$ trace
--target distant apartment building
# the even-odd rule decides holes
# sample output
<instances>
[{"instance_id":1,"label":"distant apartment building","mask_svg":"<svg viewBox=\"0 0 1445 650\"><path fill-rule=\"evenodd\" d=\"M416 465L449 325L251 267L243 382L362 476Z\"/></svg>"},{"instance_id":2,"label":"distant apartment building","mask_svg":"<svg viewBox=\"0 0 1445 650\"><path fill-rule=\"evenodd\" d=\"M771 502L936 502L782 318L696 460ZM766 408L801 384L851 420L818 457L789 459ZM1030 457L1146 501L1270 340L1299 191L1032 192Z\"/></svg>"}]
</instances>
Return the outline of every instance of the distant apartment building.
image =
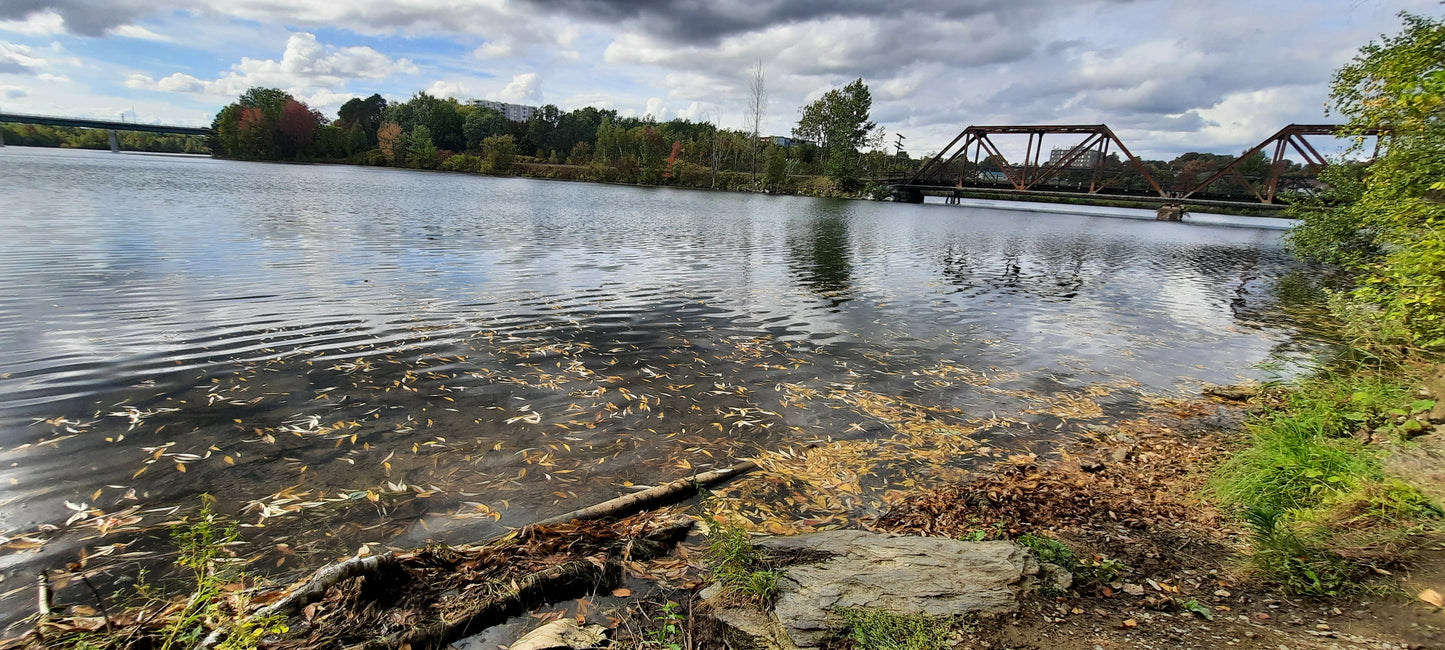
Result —
<instances>
[{"instance_id":1,"label":"distant apartment building","mask_svg":"<svg viewBox=\"0 0 1445 650\"><path fill-rule=\"evenodd\" d=\"M1083 152L1068 165L1071 168L1079 168L1088 169L1093 167L1100 160L1100 152L1096 149L1091 149ZM1051 166L1065 159L1073 149L1056 149L1051 149L1051 155L1046 165Z\"/></svg>"},{"instance_id":2,"label":"distant apartment building","mask_svg":"<svg viewBox=\"0 0 1445 650\"><path fill-rule=\"evenodd\" d=\"M489 100L473 99L469 103L474 106L489 108L499 112L510 121L527 122L538 109L537 107Z\"/></svg>"}]
</instances>

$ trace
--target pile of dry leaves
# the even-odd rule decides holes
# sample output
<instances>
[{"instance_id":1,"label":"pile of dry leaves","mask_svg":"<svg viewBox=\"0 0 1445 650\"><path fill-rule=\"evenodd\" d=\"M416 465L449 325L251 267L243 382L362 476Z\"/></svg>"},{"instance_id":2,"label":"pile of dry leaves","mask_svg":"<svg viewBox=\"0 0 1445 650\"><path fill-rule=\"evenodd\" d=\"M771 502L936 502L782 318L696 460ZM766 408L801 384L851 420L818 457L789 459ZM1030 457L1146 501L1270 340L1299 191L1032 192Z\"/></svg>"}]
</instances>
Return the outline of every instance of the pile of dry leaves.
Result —
<instances>
[{"instance_id":1,"label":"pile of dry leaves","mask_svg":"<svg viewBox=\"0 0 1445 650\"><path fill-rule=\"evenodd\" d=\"M1234 408L1197 402L1123 421L1111 427L1095 429L1068 448L1059 462L1041 466L1021 459L972 480L919 492L891 510L876 524L879 530L935 536L1009 538L1028 533L1057 537L1089 547L1108 546L1108 555L1131 559L1131 565L1172 564L1164 555L1191 543L1225 544L1227 539L1218 511L1200 497L1209 469L1229 447L1215 426L1200 426L1233 416Z\"/></svg>"}]
</instances>

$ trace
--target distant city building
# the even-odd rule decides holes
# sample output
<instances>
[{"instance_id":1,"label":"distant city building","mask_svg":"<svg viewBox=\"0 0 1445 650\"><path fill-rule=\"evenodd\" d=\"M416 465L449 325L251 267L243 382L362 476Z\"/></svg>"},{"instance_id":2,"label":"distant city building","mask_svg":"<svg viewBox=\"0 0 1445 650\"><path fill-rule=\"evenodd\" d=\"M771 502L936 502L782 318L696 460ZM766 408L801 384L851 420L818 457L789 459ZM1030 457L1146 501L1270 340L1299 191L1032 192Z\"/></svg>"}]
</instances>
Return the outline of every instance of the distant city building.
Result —
<instances>
[{"instance_id":1,"label":"distant city building","mask_svg":"<svg viewBox=\"0 0 1445 650\"><path fill-rule=\"evenodd\" d=\"M1068 165L1071 168L1082 168L1086 169L1094 167L1100 158L1100 152L1096 149L1090 149L1083 152ZM1072 150L1070 149L1052 149L1050 157L1047 164L1051 166L1066 158Z\"/></svg>"},{"instance_id":2,"label":"distant city building","mask_svg":"<svg viewBox=\"0 0 1445 650\"><path fill-rule=\"evenodd\" d=\"M759 140L782 147L791 147L809 143L807 141L786 136L778 136L762 136Z\"/></svg>"},{"instance_id":3,"label":"distant city building","mask_svg":"<svg viewBox=\"0 0 1445 650\"><path fill-rule=\"evenodd\" d=\"M527 122L538 109L537 107L489 100L473 99L469 103L474 106L489 108L499 112L510 121Z\"/></svg>"}]
</instances>

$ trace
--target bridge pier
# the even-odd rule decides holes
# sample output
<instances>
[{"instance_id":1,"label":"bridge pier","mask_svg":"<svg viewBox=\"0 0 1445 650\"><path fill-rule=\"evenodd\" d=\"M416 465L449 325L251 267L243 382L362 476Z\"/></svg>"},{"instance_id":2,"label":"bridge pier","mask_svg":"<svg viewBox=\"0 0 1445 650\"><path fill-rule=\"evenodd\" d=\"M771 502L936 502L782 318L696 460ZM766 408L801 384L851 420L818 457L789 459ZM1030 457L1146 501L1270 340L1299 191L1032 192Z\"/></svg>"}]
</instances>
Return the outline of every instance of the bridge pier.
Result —
<instances>
[{"instance_id":1,"label":"bridge pier","mask_svg":"<svg viewBox=\"0 0 1445 650\"><path fill-rule=\"evenodd\" d=\"M897 202L920 204L924 202L924 196L921 190L910 188L895 187L892 192L893 200Z\"/></svg>"},{"instance_id":2,"label":"bridge pier","mask_svg":"<svg viewBox=\"0 0 1445 650\"><path fill-rule=\"evenodd\" d=\"M4 147L5 145L3 134L4 133L3 129L0 129L0 147Z\"/></svg>"},{"instance_id":3,"label":"bridge pier","mask_svg":"<svg viewBox=\"0 0 1445 650\"><path fill-rule=\"evenodd\" d=\"M120 148L117 131L113 130L108 130L110 148L111 152L120 152Z\"/></svg>"},{"instance_id":4,"label":"bridge pier","mask_svg":"<svg viewBox=\"0 0 1445 650\"><path fill-rule=\"evenodd\" d=\"M1168 203L1159 207L1156 213L1156 220L1163 221L1182 221L1185 214L1184 206L1179 203Z\"/></svg>"}]
</instances>

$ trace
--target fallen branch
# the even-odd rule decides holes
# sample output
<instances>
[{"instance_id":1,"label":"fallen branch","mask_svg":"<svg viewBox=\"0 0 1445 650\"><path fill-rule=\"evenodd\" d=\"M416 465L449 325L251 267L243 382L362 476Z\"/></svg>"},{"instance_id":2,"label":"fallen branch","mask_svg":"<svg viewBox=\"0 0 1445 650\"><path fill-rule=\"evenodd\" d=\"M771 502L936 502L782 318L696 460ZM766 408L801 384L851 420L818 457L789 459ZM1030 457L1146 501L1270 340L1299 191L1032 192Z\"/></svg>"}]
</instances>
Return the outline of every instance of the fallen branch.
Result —
<instances>
[{"instance_id":1,"label":"fallen branch","mask_svg":"<svg viewBox=\"0 0 1445 650\"><path fill-rule=\"evenodd\" d=\"M288 615L308 603L322 596L327 589L350 577L371 574L395 561L395 556L389 552L381 555L353 558L324 567L316 571L308 581L287 593L283 598L255 612L253 619L279 614Z\"/></svg>"},{"instance_id":2,"label":"fallen branch","mask_svg":"<svg viewBox=\"0 0 1445 650\"><path fill-rule=\"evenodd\" d=\"M555 525L572 521L622 516L689 497L696 493L700 488L709 487L756 469L757 465L751 461L744 461L730 467L696 474L560 515L539 521L532 525Z\"/></svg>"},{"instance_id":3,"label":"fallen branch","mask_svg":"<svg viewBox=\"0 0 1445 650\"><path fill-rule=\"evenodd\" d=\"M516 588L499 595L479 600L465 610L433 624L415 627L403 632L348 647L346 650L390 650L409 646L413 648L444 647L446 643L499 623L532 607L550 601L563 600L584 595L600 588L607 588L621 582L621 565L614 560L600 560L594 561L572 561L524 577L516 582Z\"/></svg>"},{"instance_id":4,"label":"fallen branch","mask_svg":"<svg viewBox=\"0 0 1445 650\"><path fill-rule=\"evenodd\" d=\"M395 556L389 552L381 555L353 558L326 566L318 570L304 583L294 588L279 600L257 611L246 617L246 621L255 620L274 615L289 615L310 602L319 598L331 587L342 581L355 576L371 574L390 564L395 563ZM205 637L199 646L199 650L208 650L223 640L230 628L218 627Z\"/></svg>"},{"instance_id":5,"label":"fallen branch","mask_svg":"<svg viewBox=\"0 0 1445 650\"><path fill-rule=\"evenodd\" d=\"M674 542L683 537L693 524L692 519L680 518L638 538L651 544L633 545L630 541L622 554L598 555L565 563L521 577L500 594L474 601L462 610L448 615L441 621L414 627L408 630L348 647L344 650L390 650L398 648L438 648L499 623L540 605L576 598L615 586L622 581L622 560L645 561L663 553Z\"/></svg>"}]
</instances>

